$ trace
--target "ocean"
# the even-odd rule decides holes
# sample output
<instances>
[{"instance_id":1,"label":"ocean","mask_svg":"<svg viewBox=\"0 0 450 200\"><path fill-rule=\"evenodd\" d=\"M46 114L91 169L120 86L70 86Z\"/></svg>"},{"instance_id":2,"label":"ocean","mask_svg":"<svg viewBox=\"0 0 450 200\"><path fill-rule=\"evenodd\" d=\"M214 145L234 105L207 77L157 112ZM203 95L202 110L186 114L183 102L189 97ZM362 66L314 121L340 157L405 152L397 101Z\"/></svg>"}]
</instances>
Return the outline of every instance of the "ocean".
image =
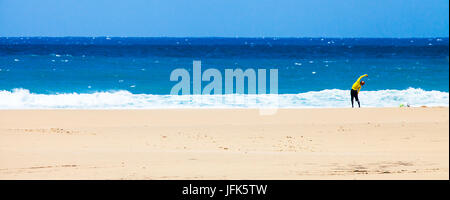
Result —
<instances>
[{"instance_id":1,"label":"ocean","mask_svg":"<svg viewBox=\"0 0 450 200\"><path fill-rule=\"evenodd\" d=\"M171 38L89 37L0 37L0 109L142 109L165 108L246 108L272 106L274 95L250 95L246 94L224 95L170 95L171 88L178 82L170 81L170 74L174 69L184 68L192 73L192 64L195 59L201 61L203 70L214 68L224 73L224 69L278 69L278 84L277 107L286 108L320 108L351 107L350 98L350 88L360 75L367 74L366 83L359 94L362 107L397 107L401 105L422 106L449 106L449 38L403 38L399 39L363 38ZM245 97L252 101L223 101L229 98Z\"/></svg>"}]
</instances>

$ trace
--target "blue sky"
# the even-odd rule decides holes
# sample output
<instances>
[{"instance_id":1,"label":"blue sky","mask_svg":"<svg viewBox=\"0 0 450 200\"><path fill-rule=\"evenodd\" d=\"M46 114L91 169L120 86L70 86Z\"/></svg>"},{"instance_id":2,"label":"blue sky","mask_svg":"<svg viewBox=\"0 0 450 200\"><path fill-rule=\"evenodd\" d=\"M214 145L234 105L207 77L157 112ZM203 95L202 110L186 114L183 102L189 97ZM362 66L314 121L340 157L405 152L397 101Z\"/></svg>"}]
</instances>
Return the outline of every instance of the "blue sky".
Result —
<instances>
[{"instance_id":1,"label":"blue sky","mask_svg":"<svg viewBox=\"0 0 450 200\"><path fill-rule=\"evenodd\" d=\"M199 37L207 36L228 37L268 37L272 36L281 37L449 37L449 0L315 0L213 0L125 0L121 1L105 0L0 0L0 36L96 36Z\"/></svg>"}]
</instances>

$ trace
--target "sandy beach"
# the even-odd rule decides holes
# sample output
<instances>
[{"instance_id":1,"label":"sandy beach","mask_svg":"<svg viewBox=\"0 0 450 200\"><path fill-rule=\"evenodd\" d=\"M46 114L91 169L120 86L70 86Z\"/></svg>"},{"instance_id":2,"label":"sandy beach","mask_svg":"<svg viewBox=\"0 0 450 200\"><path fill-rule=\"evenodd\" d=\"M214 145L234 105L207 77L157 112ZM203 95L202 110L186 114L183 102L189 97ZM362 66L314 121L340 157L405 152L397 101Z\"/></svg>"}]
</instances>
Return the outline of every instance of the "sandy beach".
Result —
<instances>
[{"instance_id":1,"label":"sandy beach","mask_svg":"<svg viewBox=\"0 0 450 200\"><path fill-rule=\"evenodd\" d=\"M121 110L0 110L0 179L449 179L449 107L437 107L435 108L373 108L351 109L281 109L274 115L259 115L259 110L249 109Z\"/></svg>"}]
</instances>

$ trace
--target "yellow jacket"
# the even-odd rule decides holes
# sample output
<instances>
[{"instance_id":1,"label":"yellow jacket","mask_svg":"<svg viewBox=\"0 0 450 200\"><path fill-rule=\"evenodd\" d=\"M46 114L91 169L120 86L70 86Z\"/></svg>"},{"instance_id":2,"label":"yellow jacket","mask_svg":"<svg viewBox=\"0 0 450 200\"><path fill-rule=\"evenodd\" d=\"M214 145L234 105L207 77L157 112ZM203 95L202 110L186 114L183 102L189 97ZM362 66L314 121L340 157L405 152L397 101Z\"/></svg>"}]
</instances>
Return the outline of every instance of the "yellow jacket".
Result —
<instances>
[{"instance_id":1,"label":"yellow jacket","mask_svg":"<svg viewBox=\"0 0 450 200\"><path fill-rule=\"evenodd\" d=\"M366 74L361 76L357 79L357 81L352 85L352 89L358 91L358 94L361 88L361 86L360 82L363 77L367 77L368 75Z\"/></svg>"}]
</instances>

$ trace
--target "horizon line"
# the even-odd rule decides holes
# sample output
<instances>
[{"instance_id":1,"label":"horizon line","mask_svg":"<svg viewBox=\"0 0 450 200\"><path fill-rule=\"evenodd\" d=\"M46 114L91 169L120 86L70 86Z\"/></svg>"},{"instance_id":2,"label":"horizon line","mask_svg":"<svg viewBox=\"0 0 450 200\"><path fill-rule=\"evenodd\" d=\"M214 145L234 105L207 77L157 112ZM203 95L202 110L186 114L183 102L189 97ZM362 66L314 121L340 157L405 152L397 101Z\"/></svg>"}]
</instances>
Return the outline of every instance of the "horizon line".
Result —
<instances>
[{"instance_id":1,"label":"horizon line","mask_svg":"<svg viewBox=\"0 0 450 200\"><path fill-rule=\"evenodd\" d=\"M437 36L423 37L419 36L409 37L363 37L365 36L359 37L333 37L311 36L296 37L294 36L247 36L243 37L237 36L113 36L102 35L98 36L0 36L0 38L219 38L228 39L251 38L255 38L262 39L266 38L289 39L319 39L323 38L338 39L425 39L436 38L449 39L449 36Z\"/></svg>"}]
</instances>

